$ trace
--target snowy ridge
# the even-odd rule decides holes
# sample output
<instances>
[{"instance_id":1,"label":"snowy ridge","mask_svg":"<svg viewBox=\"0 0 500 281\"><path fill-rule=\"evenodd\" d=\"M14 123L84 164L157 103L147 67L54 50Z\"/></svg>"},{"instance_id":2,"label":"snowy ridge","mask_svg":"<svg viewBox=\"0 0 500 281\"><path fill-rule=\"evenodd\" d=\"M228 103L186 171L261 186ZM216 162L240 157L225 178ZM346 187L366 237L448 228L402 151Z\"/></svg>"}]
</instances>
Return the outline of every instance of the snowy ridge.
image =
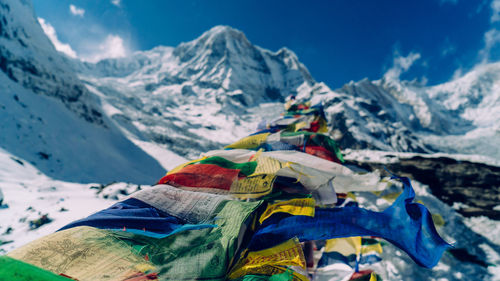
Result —
<instances>
[{"instance_id":1,"label":"snowy ridge","mask_svg":"<svg viewBox=\"0 0 500 281\"><path fill-rule=\"evenodd\" d=\"M152 183L165 170L156 161L126 138L103 113L98 98L89 92L60 54L54 48L49 40L44 34L34 14L30 1L20 1L9 0L0 2L0 71L0 147L12 154L34 165L45 174L55 179L79 182L98 182L107 183L120 180L141 183Z\"/></svg>"},{"instance_id":2,"label":"snowy ridge","mask_svg":"<svg viewBox=\"0 0 500 281\"><path fill-rule=\"evenodd\" d=\"M193 41L180 44L177 48L165 47L157 47L150 51L135 53L131 58L103 60L95 64L72 61L75 67L91 92L100 97L105 111L131 139L153 142L184 157L193 158L202 152L218 148L243 136L255 128L261 119L274 118L279 112L266 109L273 104L282 102L286 96L298 93L300 86L306 87L315 83L307 70L298 60L294 53L284 48L276 52L271 52L255 46L250 43L242 32L226 26L216 26Z\"/></svg>"},{"instance_id":3,"label":"snowy ridge","mask_svg":"<svg viewBox=\"0 0 500 281\"><path fill-rule=\"evenodd\" d=\"M310 93L305 93L301 98L312 98L316 103L324 103L331 127L339 133L338 139L344 148L362 149L366 148L402 152L437 152L467 154L475 154L500 159L500 139L498 122L500 109L500 63L491 63L478 66L461 77L447 83L429 87L423 86L415 82L402 81L385 77L376 81L362 80L358 82L352 82L339 89L332 91L324 84L317 84Z\"/></svg>"},{"instance_id":4,"label":"snowy ridge","mask_svg":"<svg viewBox=\"0 0 500 281\"><path fill-rule=\"evenodd\" d=\"M216 26L196 39L175 47L157 47L149 51L137 52L130 58L104 60L96 64L73 62L85 84L101 92L101 98L106 99L130 118L125 125L123 118L116 116L122 129L135 127L142 136L182 155L188 156L186 149L172 146L174 137L183 139L197 137L196 143L189 142L197 154L205 148L212 149L219 143L226 144L241 136L241 132L233 132L224 139L210 137L211 132L204 130L192 130L199 125L207 128L230 129L221 125L219 114L233 127L245 126L250 121L245 115L248 111L263 102L282 102L285 97L293 95L324 105L330 127L343 148L363 149L367 148L390 151L426 153L434 152L476 154L500 158L500 151L495 144L499 141L497 124L500 100L500 63L481 65L459 78L441 85L426 87L416 82L402 81L389 75L377 81L363 80L346 84L341 89L331 90L326 84L316 82L294 53L285 48L274 52L252 45L242 32L226 26ZM177 116L191 116L204 118L203 124L195 120L178 120ZM187 131L186 135L174 133L182 128ZM155 130L148 124L163 124ZM140 126L130 126L135 122ZM176 128L171 132L168 128Z\"/></svg>"},{"instance_id":5,"label":"snowy ridge","mask_svg":"<svg viewBox=\"0 0 500 281\"><path fill-rule=\"evenodd\" d=\"M401 152L394 152L375 150L361 150L345 149L343 151L344 159L349 160L361 160L365 162L389 163L393 163L398 159L409 159L417 156L430 159L435 158L444 157L454 159L458 161L467 161L471 162L482 163L492 166L500 167L500 160L486 156L480 155L460 154L438 153L427 154L423 153Z\"/></svg>"},{"instance_id":6,"label":"snowy ridge","mask_svg":"<svg viewBox=\"0 0 500 281\"><path fill-rule=\"evenodd\" d=\"M32 5L30 1L22 1L7 0L0 2L0 69L9 79L38 94L54 97L60 100L70 109L89 122L105 126L102 114L96 105L94 100L61 55L55 49L51 42L45 35L34 14Z\"/></svg>"},{"instance_id":7,"label":"snowy ridge","mask_svg":"<svg viewBox=\"0 0 500 281\"><path fill-rule=\"evenodd\" d=\"M473 70L467 73L453 81L432 87L427 90L427 93L430 98L438 101L447 109L455 112L465 119L473 122L474 126L481 128L494 126L498 129L498 121L500 117L500 62L480 65Z\"/></svg>"}]
</instances>

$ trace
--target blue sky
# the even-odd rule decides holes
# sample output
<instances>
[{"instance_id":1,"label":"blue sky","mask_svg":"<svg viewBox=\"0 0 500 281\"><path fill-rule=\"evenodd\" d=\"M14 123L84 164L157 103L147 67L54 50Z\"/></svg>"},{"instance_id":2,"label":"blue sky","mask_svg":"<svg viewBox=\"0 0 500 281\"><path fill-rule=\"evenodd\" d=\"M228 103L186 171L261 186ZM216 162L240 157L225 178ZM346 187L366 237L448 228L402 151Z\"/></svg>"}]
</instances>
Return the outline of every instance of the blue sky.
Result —
<instances>
[{"instance_id":1,"label":"blue sky","mask_svg":"<svg viewBox=\"0 0 500 281\"><path fill-rule=\"evenodd\" d=\"M352 80L357 81L364 78L379 79L395 64L399 65L402 79L411 80L415 79L429 85L445 82L472 68L477 64L498 61L500 57L500 0L377 0L300 1L296 0L251 1L216 0L212 1L162 0L135 1L129 0L89 1L33 0L35 10L51 40L69 55L92 61L107 57L125 56L136 50L148 50L158 45L175 46L182 42L193 40L207 30L216 25L229 25L244 32L253 44L275 51L284 46L295 52L317 81L323 81L333 88L337 88Z\"/></svg>"}]
</instances>

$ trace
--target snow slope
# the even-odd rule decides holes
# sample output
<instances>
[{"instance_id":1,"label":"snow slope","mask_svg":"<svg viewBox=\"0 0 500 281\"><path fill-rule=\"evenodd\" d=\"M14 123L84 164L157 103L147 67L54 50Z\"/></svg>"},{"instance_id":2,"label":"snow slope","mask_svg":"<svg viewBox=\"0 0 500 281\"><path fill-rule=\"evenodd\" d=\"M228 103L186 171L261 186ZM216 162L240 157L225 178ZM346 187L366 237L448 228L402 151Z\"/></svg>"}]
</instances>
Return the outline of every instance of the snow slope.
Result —
<instances>
[{"instance_id":1,"label":"snow slope","mask_svg":"<svg viewBox=\"0 0 500 281\"><path fill-rule=\"evenodd\" d=\"M34 14L29 1L6 0L0 3L0 71L0 143L0 147L12 154L33 164L45 174L53 178L67 181L108 183L114 181L127 181L139 183L152 183L164 174L165 170L158 162L126 138L101 111L99 100L86 89L66 62L54 48L43 32Z\"/></svg>"},{"instance_id":2,"label":"snow slope","mask_svg":"<svg viewBox=\"0 0 500 281\"><path fill-rule=\"evenodd\" d=\"M55 180L45 175L29 163L16 157L0 148L0 188L4 195L3 203L0 207L0 254L21 246L35 239L53 232L70 222L109 206L113 202L97 196L95 189L90 189L94 184L71 183ZM30 229L29 221L38 219L46 213L53 221L36 229Z\"/></svg>"}]
</instances>

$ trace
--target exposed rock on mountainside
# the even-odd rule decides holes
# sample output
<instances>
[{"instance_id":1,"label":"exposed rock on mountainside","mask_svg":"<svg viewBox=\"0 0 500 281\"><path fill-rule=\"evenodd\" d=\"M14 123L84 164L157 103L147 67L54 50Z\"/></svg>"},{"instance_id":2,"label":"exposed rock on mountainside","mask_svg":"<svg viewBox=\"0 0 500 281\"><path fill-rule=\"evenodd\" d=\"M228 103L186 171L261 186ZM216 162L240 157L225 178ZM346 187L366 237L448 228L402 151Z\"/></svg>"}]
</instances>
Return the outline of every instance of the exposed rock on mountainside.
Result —
<instances>
[{"instance_id":1,"label":"exposed rock on mountainside","mask_svg":"<svg viewBox=\"0 0 500 281\"><path fill-rule=\"evenodd\" d=\"M388 154L392 159L388 162L373 161L369 160L365 161L361 159L355 160L347 160L345 164L354 165L369 171L378 170L384 170L385 167L390 171L396 174L410 177L429 186L434 195L451 206L457 202L463 203L458 207L458 211L465 216L478 216L483 215L500 221L500 210L494 209L500 203L500 167L451 158L442 156L438 157L421 156L401 157L396 154L394 155Z\"/></svg>"}]
</instances>

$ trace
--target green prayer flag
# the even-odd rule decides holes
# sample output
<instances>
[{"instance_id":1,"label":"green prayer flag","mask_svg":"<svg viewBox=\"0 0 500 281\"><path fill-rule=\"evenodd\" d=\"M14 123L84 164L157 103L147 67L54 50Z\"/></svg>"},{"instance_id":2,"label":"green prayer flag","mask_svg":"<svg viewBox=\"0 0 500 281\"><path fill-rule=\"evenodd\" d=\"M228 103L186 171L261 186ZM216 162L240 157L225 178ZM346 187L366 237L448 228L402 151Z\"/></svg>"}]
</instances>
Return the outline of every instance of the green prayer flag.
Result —
<instances>
[{"instance_id":1,"label":"green prayer flag","mask_svg":"<svg viewBox=\"0 0 500 281\"><path fill-rule=\"evenodd\" d=\"M253 202L227 201L220 205L215 213L214 222L218 227L204 229L183 231L165 238L159 239L126 232L115 231L115 235L138 251L140 255L147 256L157 269L159 280L226 280L226 275L238 251L248 224L253 218L253 212L261 205L261 201Z\"/></svg>"},{"instance_id":2,"label":"green prayer flag","mask_svg":"<svg viewBox=\"0 0 500 281\"><path fill-rule=\"evenodd\" d=\"M0 256L0 280L11 281L30 281L34 280L41 281L69 281L70 279L60 276L35 266L18 260L7 256Z\"/></svg>"}]
</instances>

